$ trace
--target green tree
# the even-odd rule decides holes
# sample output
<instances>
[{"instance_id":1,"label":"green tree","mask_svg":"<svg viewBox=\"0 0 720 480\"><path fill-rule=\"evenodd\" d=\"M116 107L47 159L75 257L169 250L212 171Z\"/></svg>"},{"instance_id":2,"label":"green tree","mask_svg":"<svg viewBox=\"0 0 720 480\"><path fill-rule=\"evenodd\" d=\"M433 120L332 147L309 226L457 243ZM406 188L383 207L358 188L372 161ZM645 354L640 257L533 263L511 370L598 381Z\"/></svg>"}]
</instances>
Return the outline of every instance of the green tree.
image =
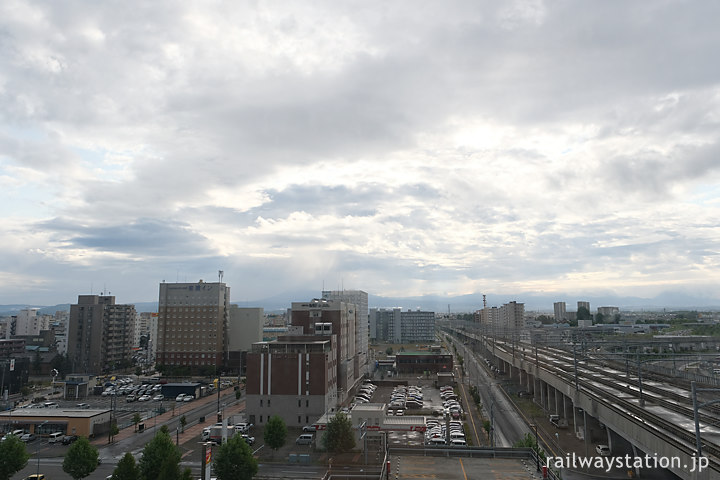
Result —
<instances>
[{"instance_id":1,"label":"green tree","mask_svg":"<svg viewBox=\"0 0 720 480\"><path fill-rule=\"evenodd\" d=\"M143 450L143 455L139 463L142 480L154 480L159 479L161 471L167 473L172 467L163 464L167 462L178 466L181 458L180 451L173 441L169 434L167 427L163 426L153 438L151 441L146 444Z\"/></svg>"},{"instance_id":2,"label":"green tree","mask_svg":"<svg viewBox=\"0 0 720 480\"><path fill-rule=\"evenodd\" d=\"M132 419L134 426L136 432L137 430L137 426L141 421L142 419L140 414L136 412L133 416Z\"/></svg>"},{"instance_id":3,"label":"green tree","mask_svg":"<svg viewBox=\"0 0 720 480\"><path fill-rule=\"evenodd\" d=\"M483 423L483 428L486 432L489 435L491 431L492 425L490 421L488 420L484 420Z\"/></svg>"},{"instance_id":4,"label":"green tree","mask_svg":"<svg viewBox=\"0 0 720 480\"><path fill-rule=\"evenodd\" d=\"M392 347L388 347L386 350L386 354L388 355L392 355L393 351Z\"/></svg>"},{"instance_id":5,"label":"green tree","mask_svg":"<svg viewBox=\"0 0 720 480\"><path fill-rule=\"evenodd\" d=\"M112 480L139 480L140 476L140 471L136 463L133 455L128 451L118 463L111 477Z\"/></svg>"},{"instance_id":6,"label":"green tree","mask_svg":"<svg viewBox=\"0 0 720 480\"><path fill-rule=\"evenodd\" d=\"M28 464L29 455L27 452L25 443L20 440L20 438L14 435L9 435L5 441L0 442L0 480L8 480L17 472L23 469Z\"/></svg>"},{"instance_id":7,"label":"green tree","mask_svg":"<svg viewBox=\"0 0 720 480\"><path fill-rule=\"evenodd\" d=\"M219 480L250 480L253 476L257 474L258 469L257 460L253 457L251 449L244 439L239 435L235 435L226 442L221 445L215 456L213 463L214 470Z\"/></svg>"},{"instance_id":8,"label":"green tree","mask_svg":"<svg viewBox=\"0 0 720 480\"><path fill-rule=\"evenodd\" d=\"M85 437L81 437L72 444L65 455L62 466L63 471L76 480L89 476L98 467L98 452L97 448L90 444L89 440Z\"/></svg>"},{"instance_id":9,"label":"green tree","mask_svg":"<svg viewBox=\"0 0 720 480\"><path fill-rule=\"evenodd\" d=\"M576 316L577 320L588 320L592 319L592 316L590 312L586 307L582 306L580 306L577 311L577 315Z\"/></svg>"},{"instance_id":10,"label":"green tree","mask_svg":"<svg viewBox=\"0 0 720 480\"><path fill-rule=\"evenodd\" d=\"M526 433L524 437L520 440L516 441L513 445L513 447L518 448L532 448L542 460L545 458L545 454L540 448L534 436L530 433Z\"/></svg>"},{"instance_id":11,"label":"green tree","mask_svg":"<svg viewBox=\"0 0 720 480\"><path fill-rule=\"evenodd\" d=\"M108 443L111 443L114 439L115 436L119 433L119 429L116 420L113 420L112 424L111 424L109 432Z\"/></svg>"},{"instance_id":12,"label":"green tree","mask_svg":"<svg viewBox=\"0 0 720 480\"><path fill-rule=\"evenodd\" d=\"M181 432L182 433L184 433L184 429L187 424L187 420L185 415L184 415L180 418Z\"/></svg>"},{"instance_id":13,"label":"green tree","mask_svg":"<svg viewBox=\"0 0 720 480\"><path fill-rule=\"evenodd\" d=\"M276 451L285 444L287 433L287 428L282 418L274 414L268 421L264 429L263 435L265 444L269 446L272 449Z\"/></svg>"},{"instance_id":14,"label":"green tree","mask_svg":"<svg viewBox=\"0 0 720 480\"><path fill-rule=\"evenodd\" d=\"M595 322L596 324L600 324L604 323L604 315L601 313L597 313L595 316Z\"/></svg>"},{"instance_id":15,"label":"green tree","mask_svg":"<svg viewBox=\"0 0 720 480\"><path fill-rule=\"evenodd\" d=\"M337 413L330 421L322 438L323 447L328 451L334 453L343 453L352 450L355 446L355 439L351 421L344 413Z\"/></svg>"}]
</instances>

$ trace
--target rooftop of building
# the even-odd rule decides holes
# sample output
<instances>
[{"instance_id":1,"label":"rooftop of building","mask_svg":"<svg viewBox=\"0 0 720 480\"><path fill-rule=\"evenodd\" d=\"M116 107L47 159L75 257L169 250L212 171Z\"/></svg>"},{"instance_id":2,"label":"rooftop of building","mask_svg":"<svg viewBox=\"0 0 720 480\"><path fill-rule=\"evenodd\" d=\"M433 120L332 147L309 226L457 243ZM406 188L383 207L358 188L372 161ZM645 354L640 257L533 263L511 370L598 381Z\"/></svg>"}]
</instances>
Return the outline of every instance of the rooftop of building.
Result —
<instances>
[{"instance_id":1,"label":"rooftop of building","mask_svg":"<svg viewBox=\"0 0 720 480\"><path fill-rule=\"evenodd\" d=\"M111 411L108 409L86 409L40 408L19 408L8 412L4 412L0 413L0 417L7 419L14 418L18 419L25 418L62 418L66 417L75 418L88 418L104 414Z\"/></svg>"}]
</instances>

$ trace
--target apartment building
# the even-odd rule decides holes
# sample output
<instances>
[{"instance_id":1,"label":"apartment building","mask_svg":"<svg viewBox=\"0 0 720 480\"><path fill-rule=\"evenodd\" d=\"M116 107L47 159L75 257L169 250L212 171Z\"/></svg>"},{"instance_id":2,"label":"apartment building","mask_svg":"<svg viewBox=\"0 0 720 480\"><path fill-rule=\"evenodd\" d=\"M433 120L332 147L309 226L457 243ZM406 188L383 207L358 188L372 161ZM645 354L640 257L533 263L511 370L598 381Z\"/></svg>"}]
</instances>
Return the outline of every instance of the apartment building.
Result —
<instances>
[{"instance_id":1,"label":"apartment building","mask_svg":"<svg viewBox=\"0 0 720 480\"><path fill-rule=\"evenodd\" d=\"M395 343L433 342L435 335L435 312L416 310L401 311L400 320L400 335L399 342L396 335L397 327L394 331Z\"/></svg>"},{"instance_id":2,"label":"apartment building","mask_svg":"<svg viewBox=\"0 0 720 480\"><path fill-rule=\"evenodd\" d=\"M400 343L401 337L401 315L402 309L398 307L393 308L374 308L370 309L369 317L370 321L370 335L371 339L384 342Z\"/></svg>"},{"instance_id":3,"label":"apartment building","mask_svg":"<svg viewBox=\"0 0 720 480\"><path fill-rule=\"evenodd\" d=\"M322 291L322 298L328 300L334 300L344 302L348 304L354 304L356 312L355 337L356 344L355 349L356 353L354 369L359 377L367 373L368 357L369 320L368 299L368 294L361 290L343 290L334 291Z\"/></svg>"},{"instance_id":4,"label":"apartment building","mask_svg":"<svg viewBox=\"0 0 720 480\"><path fill-rule=\"evenodd\" d=\"M69 359L73 365L73 370L88 373L100 373L130 364L132 353L135 318L136 314L134 305L115 304L115 296L79 295L77 304L71 305L70 310L67 340L67 351Z\"/></svg>"},{"instance_id":5,"label":"apartment building","mask_svg":"<svg viewBox=\"0 0 720 480\"><path fill-rule=\"evenodd\" d=\"M15 325L15 331L11 334L18 336L25 336L38 335L40 331L50 329L50 325L52 316L39 314L37 308L21 309L18 313Z\"/></svg>"},{"instance_id":6,"label":"apartment building","mask_svg":"<svg viewBox=\"0 0 720 480\"><path fill-rule=\"evenodd\" d=\"M490 331L493 335L501 335L507 330L519 330L525 328L524 309L524 304L512 301L499 307L485 307L481 312L481 321Z\"/></svg>"},{"instance_id":7,"label":"apartment building","mask_svg":"<svg viewBox=\"0 0 720 480\"><path fill-rule=\"evenodd\" d=\"M208 283L201 280L195 283L161 283L159 293L157 346L156 361L157 365L176 367L186 367L193 371L205 367L222 368L227 356L227 332L229 317L229 308L230 288L223 282Z\"/></svg>"},{"instance_id":8,"label":"apartment building","mask_svg":"<svg viewBox=\"0 0 720 480\"><path fill-rule=\"evenodd\" d=\"M567 318L566 302L556 302L553 304L554 310L554 317L556 323L563 323L567 322L568 316Z\"/></svg>"}]
</instances>

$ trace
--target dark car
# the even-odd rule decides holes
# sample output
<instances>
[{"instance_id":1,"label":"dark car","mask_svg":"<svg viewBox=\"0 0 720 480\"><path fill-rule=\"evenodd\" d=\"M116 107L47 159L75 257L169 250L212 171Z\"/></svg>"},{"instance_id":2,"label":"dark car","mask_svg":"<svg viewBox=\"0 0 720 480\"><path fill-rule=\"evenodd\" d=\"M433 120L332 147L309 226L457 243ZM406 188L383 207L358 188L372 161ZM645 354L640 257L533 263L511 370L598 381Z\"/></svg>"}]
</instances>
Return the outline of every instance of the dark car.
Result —
<instances>
[{"instance_id":1,"label":"dark car","mask_svg":"<svg viewBox=\"0 0 720 480\"><path fill-rule=\"evenodd\" d=\"M77 440L78 437L75 435L65 435L62 439L62 444L67 445L71 444L72 443Z\"/></svg>"}]
</instances>

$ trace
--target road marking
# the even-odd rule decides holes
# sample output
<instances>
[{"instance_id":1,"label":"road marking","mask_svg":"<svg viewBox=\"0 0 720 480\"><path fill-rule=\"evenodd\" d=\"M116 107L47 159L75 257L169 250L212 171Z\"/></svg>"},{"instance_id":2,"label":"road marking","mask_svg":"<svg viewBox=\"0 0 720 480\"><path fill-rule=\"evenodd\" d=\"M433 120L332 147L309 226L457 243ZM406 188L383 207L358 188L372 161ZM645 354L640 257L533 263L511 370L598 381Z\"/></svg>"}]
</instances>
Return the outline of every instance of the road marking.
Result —
<instances>
[{"instance_id":1,"label":"road marking","mask_svg":"<svg viewBox=\"0 0 720 480\"><path fill-rule=\"evenodd\" d=\"M471 409L473 408L470 404L463 383L460 384L465 400L466 407L468 411L475 436L476 440L475 446L480 446L479 438L476 427L474 422L473 415Z\"/></svg>"},{"instance_id":2,"label":"road marking","mask_svg":"<svg viewBox=\"0 0 720 480\"><path fill-rule=\"evenodd\" d=\"M463 462L461 458L459 458L459 460L465 480L467 480L467 476L464 467Z\"/></svg>"}]
</instances>

